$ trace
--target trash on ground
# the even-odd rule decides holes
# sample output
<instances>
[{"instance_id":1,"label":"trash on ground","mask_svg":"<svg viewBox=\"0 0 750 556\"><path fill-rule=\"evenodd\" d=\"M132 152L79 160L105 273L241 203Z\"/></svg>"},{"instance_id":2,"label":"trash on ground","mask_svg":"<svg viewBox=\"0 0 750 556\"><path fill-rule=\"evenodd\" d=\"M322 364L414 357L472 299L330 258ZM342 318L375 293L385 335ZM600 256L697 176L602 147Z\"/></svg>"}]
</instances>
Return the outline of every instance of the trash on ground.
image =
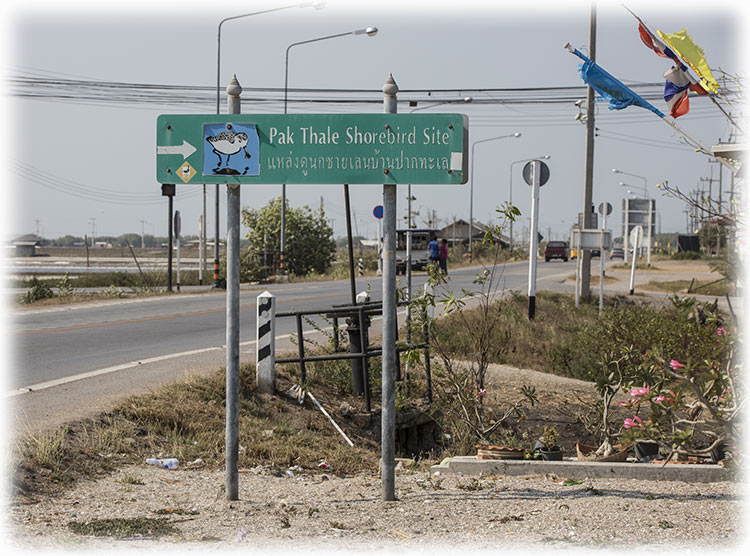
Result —
<instances>
[{"instance_id":1,"label":"trash on ground","mask_svg":"<svg viewBox=\"0 0 750 556\"><path fill-rule=\"evenodd\" d=\"M167 469L175 469L179 467L179 462L177 458L167 458L163 459L151 458L147 458L144 462L148 464L153 465Z\"/></svg>"}]
</instances>

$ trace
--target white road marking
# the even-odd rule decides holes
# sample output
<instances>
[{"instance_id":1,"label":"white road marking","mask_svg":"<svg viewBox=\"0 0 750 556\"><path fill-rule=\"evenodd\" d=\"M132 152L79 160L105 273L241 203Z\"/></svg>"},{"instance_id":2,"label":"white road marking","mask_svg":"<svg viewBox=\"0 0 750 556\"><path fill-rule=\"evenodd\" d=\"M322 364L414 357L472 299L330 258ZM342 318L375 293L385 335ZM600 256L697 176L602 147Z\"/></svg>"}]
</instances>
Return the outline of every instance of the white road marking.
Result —
<instances>
[{"instance_id":1,"label":"white road marking","mask_svg":"<svg viewBox=\"0 0 750 556\"><path fill-rule=\"evenodd\" d=\"M125 370L152 363L215 351L226 350L226 346L224 345L163 355L104 368L75 375L22 387L5 393L3 397L8 398L73 382L86 379L109 374L120 371ZM313 329L303 332L303 336L317 333L321 331L332 331L334 327L328 327L320 330ZM276 341L288 339L296 334L291 333L276 336ZM257 343L256 339L251 341L241 342L240 347L253 345ZM373 317L373 321L383 318L381 317ZM252 351L248 350L244 353L252 353Z\"/></svg>"}]
</instances>

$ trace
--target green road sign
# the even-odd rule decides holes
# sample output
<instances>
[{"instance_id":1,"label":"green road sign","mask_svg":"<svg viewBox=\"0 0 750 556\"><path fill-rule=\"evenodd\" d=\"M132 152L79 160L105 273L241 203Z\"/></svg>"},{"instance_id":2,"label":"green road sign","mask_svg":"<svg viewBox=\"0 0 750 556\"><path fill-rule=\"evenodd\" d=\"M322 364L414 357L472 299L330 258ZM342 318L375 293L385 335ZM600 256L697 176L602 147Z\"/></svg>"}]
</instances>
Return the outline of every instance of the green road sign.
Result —
<instances>
[{"instance_id":1,"label":"green road sign","mask_svg":"<svg viewBox=\"0 0 750 556\"><path fill-rule=\"evenodd\" d=\"M223 114L219 115L159 115L157 122L157 179L158 183L197 184L211 183L268 184L465 184L468 179L468 118L460 114L304 114L278 115Z\"/></svg>"}]
</instances>

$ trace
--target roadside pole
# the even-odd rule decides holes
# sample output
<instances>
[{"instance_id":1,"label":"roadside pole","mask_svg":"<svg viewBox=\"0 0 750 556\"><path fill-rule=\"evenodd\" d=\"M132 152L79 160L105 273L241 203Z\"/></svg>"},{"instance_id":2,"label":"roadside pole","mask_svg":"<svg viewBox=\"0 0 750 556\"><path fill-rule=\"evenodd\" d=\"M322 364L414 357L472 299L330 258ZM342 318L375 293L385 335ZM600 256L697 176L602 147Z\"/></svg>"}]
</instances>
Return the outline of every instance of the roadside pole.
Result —
<instances>
[{"instance_id":1,"label":"roadside pole","mask_svg":"<svg viewBox=\"0 0 750 556\"><path fill-rule=\"evenodd\" d=\"M603 313L604 282L605 259L606 255L604 244L604 231L606 228L606 220L607 214L606 211L603 215L603 221L600 239L600 267L599 286L600 284L599 293L599 316L601 317Z\"/></svg>"},{"instance_id":2,"label":"roadside pole","mask_svg":"<svg viewBox=\"0 0 750 556\"><path fill-rule=\"evenodd\" d=\"M529 260L528 289L528 318L532 321L535 317L535 298L536 276L538 241L538 235L537 228L538 224L539 200L539 195L541 171L541 162L535 159L532 163L532 179L531 214Z\"/></svg>"},{"instance_id":3,"label":"roadside pole","mask_svg":"<svg viewBox=\"0 0 750 556\"><path fill-rule=\"evenodd\" d=\"M382 276L383 270L383 232L382 215L381 218L378 218L378 252L377 271L376 276Z\"/></svg>"},{"instance_id":4,"label":"roadside pole","mask_svg":"<svg viewBox=\"0 0 750 556\"><path fill-rule=\"evenodd\" d=\"M231 501L238 500L239 414L239 331L240 279L240 184L227 184L227 243L226 247L227 259L226 279L227 283L226 306L226 437L225 441L226 461L226 498ZM226 89L228 100L228 113L239 114L241 110L240 94L243 90L234 75Z\"/></svg>"},{"instance_id":5,"label":"roadside pole","mask_svg":"<svg viewBox=\"0 0 750 556\"><path fill-rule=\"evenodd\" d=\"M606 224L607 222L607 217L612 211L612 205L607 202L601 202L598 208L599 213L603 216L601 232L600 251L600 280L599 303L599 316L601 317L603 313L603 297L606 255L604 237L605 231L607 228Z\"/></svg>"},{"instance_id":6,"label":"roadside pole","mask_svg":"<svg viewBox=\"0 0 750 556\"><path fill-rule=\"evenodd\" d=\"M177 292L180 292L181 284L180 268L181 258L181 217L180 212L178 209L174 214L174 234L176 241L177 253L177 257L176 280Z\"/></svg>"},{"instance_id":7,"label":"roadside pole","mask_svg":"<svg viewBox=\"0 0 750 556\"><path fill-rule=\"evenodd\" d=\"M382 482L381 495L383 501L395 501L395 372L397 364L396 337L396 258L397 184L383 184L384 230L383 268L382 370L381 452L381 476ZM382 89L384 94L384 113L395 114L397 110L397 97L398 87L390 73Z\"/></svg>"},{"instance_id":8,"label":"roadside pole","mask_svg":"<svg viewBox=\"0 0 750 556\"><path fill-rule=\"evenodd\" d=\"M633 254L629 287L629 294L634 295L634 279L637 260L637 251L642 244L643 230L641 226L636 226L631 232L629 237L633 246Z\"/></svg>"},{"instance_id":9,"label":"roadside pole","mask_svg":"<svg viewBox=\"0 0 750 556\"><path fill-rule=\"evenodd\" d=\"M206 258L206 224L207 226L206 217L206 184L203 184L203 195L202 200L203 204L202 209L201 223L200 240L200 263L199 284L203 286L203 275L205 270Z\"/></svg>"},{"instance_id":10,"label":"roadside pole","mask_svg":"<svg viewBox=\"0 0 750 556\"><path fill-rule=\"evenodd\" d=\"M405 332L407 346L411 346L411 326L412 316L410 303L412 299L412 251L411 202L411 184L407 185L407 221L406 244L406 261L405 272L407 284L407 298ZM407 359L405 367L404 379L407 397L409 392L409 362Z\"/></svg>"},{"instance_id":11,"label":"roadside pole","mask_svg":"<svg viewBox=\"0 0 750 556\"><path fill-rule=\"evenodd\" d=\"M168 259L167 282L167 291L172 292L172 252L173 230L172 213L173 215L173 198L175 194L175 184L162 184L162 196L168 196ZM87 252L87 267L88 265L88 250Z\"/></svg>"},{"instance_id":12,"label":"roadside pole","mask_svg":"<svg viewBox=\"0 0 750 556\"><path fill-rule=\"evenodd\" d=\"M576 237L578 238L578 243L575 244L576 252L576 310L580 304L581 294L581 236L579 233Z\"/></svg>"},{"instance_id":13,"label":"roadside pole","mask_svg":"<svg viewBox=\"0 0 750 556\"><path fill-rule=\"evenodd\" d=\"M650 269L651 265L651 261L652 239L653 241L652 232L652 227L653 223L652 218L653 218L652 207L652 203L651 199L648 199L648 216L647 223L648 229L647 236L648 240L647 249L647 265Z\"/></svg>"},{"instance_id":14,"label":"roadside pole","mask_svg":"<svg viewBox=\"0 0 750 556\"><path fill-rule=\"evenodd\" d=\"M587 89L587 103L585 166L585 172L582 221L581 225L582 229L591 229L591 222L593 191L594 157L595 131L595 91L590 85ZM580 259L581 271L580 295L585 298L590 298L591 250L585 250L577 253L577 257ZM589 57L592 62L596 62L596 31L597 25L596 2L592 1L590 5L589 38Z\"/></svg>"}]
</instances>

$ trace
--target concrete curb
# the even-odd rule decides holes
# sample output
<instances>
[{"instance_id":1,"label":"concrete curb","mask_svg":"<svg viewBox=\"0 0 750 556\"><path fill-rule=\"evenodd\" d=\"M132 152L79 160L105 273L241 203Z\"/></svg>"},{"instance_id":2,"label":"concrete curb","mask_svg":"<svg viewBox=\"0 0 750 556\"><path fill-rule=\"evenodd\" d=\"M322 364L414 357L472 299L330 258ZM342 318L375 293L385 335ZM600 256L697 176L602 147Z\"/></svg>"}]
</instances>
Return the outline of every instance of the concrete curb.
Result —
<instances>
[{"instance_id":1,"label":"concrete curb","mask_svg":"<svg viewBox=\"0 0 750 556\"><path fill-rule=\"evenodd\" d=\"M431 473L466 475L512 475L553 474L569 479L579 480L593 478L617 478L643 480L678 481L693 483L704 483L730 480L730 473L721 466L710 464L669 464L665 465L653 463L647 464L620 462L611 463L597 462L583 462L571 459L559 461L519 460L480 460L475 456L456 456L431 467Z\"/></svg>"}]
</instances>

